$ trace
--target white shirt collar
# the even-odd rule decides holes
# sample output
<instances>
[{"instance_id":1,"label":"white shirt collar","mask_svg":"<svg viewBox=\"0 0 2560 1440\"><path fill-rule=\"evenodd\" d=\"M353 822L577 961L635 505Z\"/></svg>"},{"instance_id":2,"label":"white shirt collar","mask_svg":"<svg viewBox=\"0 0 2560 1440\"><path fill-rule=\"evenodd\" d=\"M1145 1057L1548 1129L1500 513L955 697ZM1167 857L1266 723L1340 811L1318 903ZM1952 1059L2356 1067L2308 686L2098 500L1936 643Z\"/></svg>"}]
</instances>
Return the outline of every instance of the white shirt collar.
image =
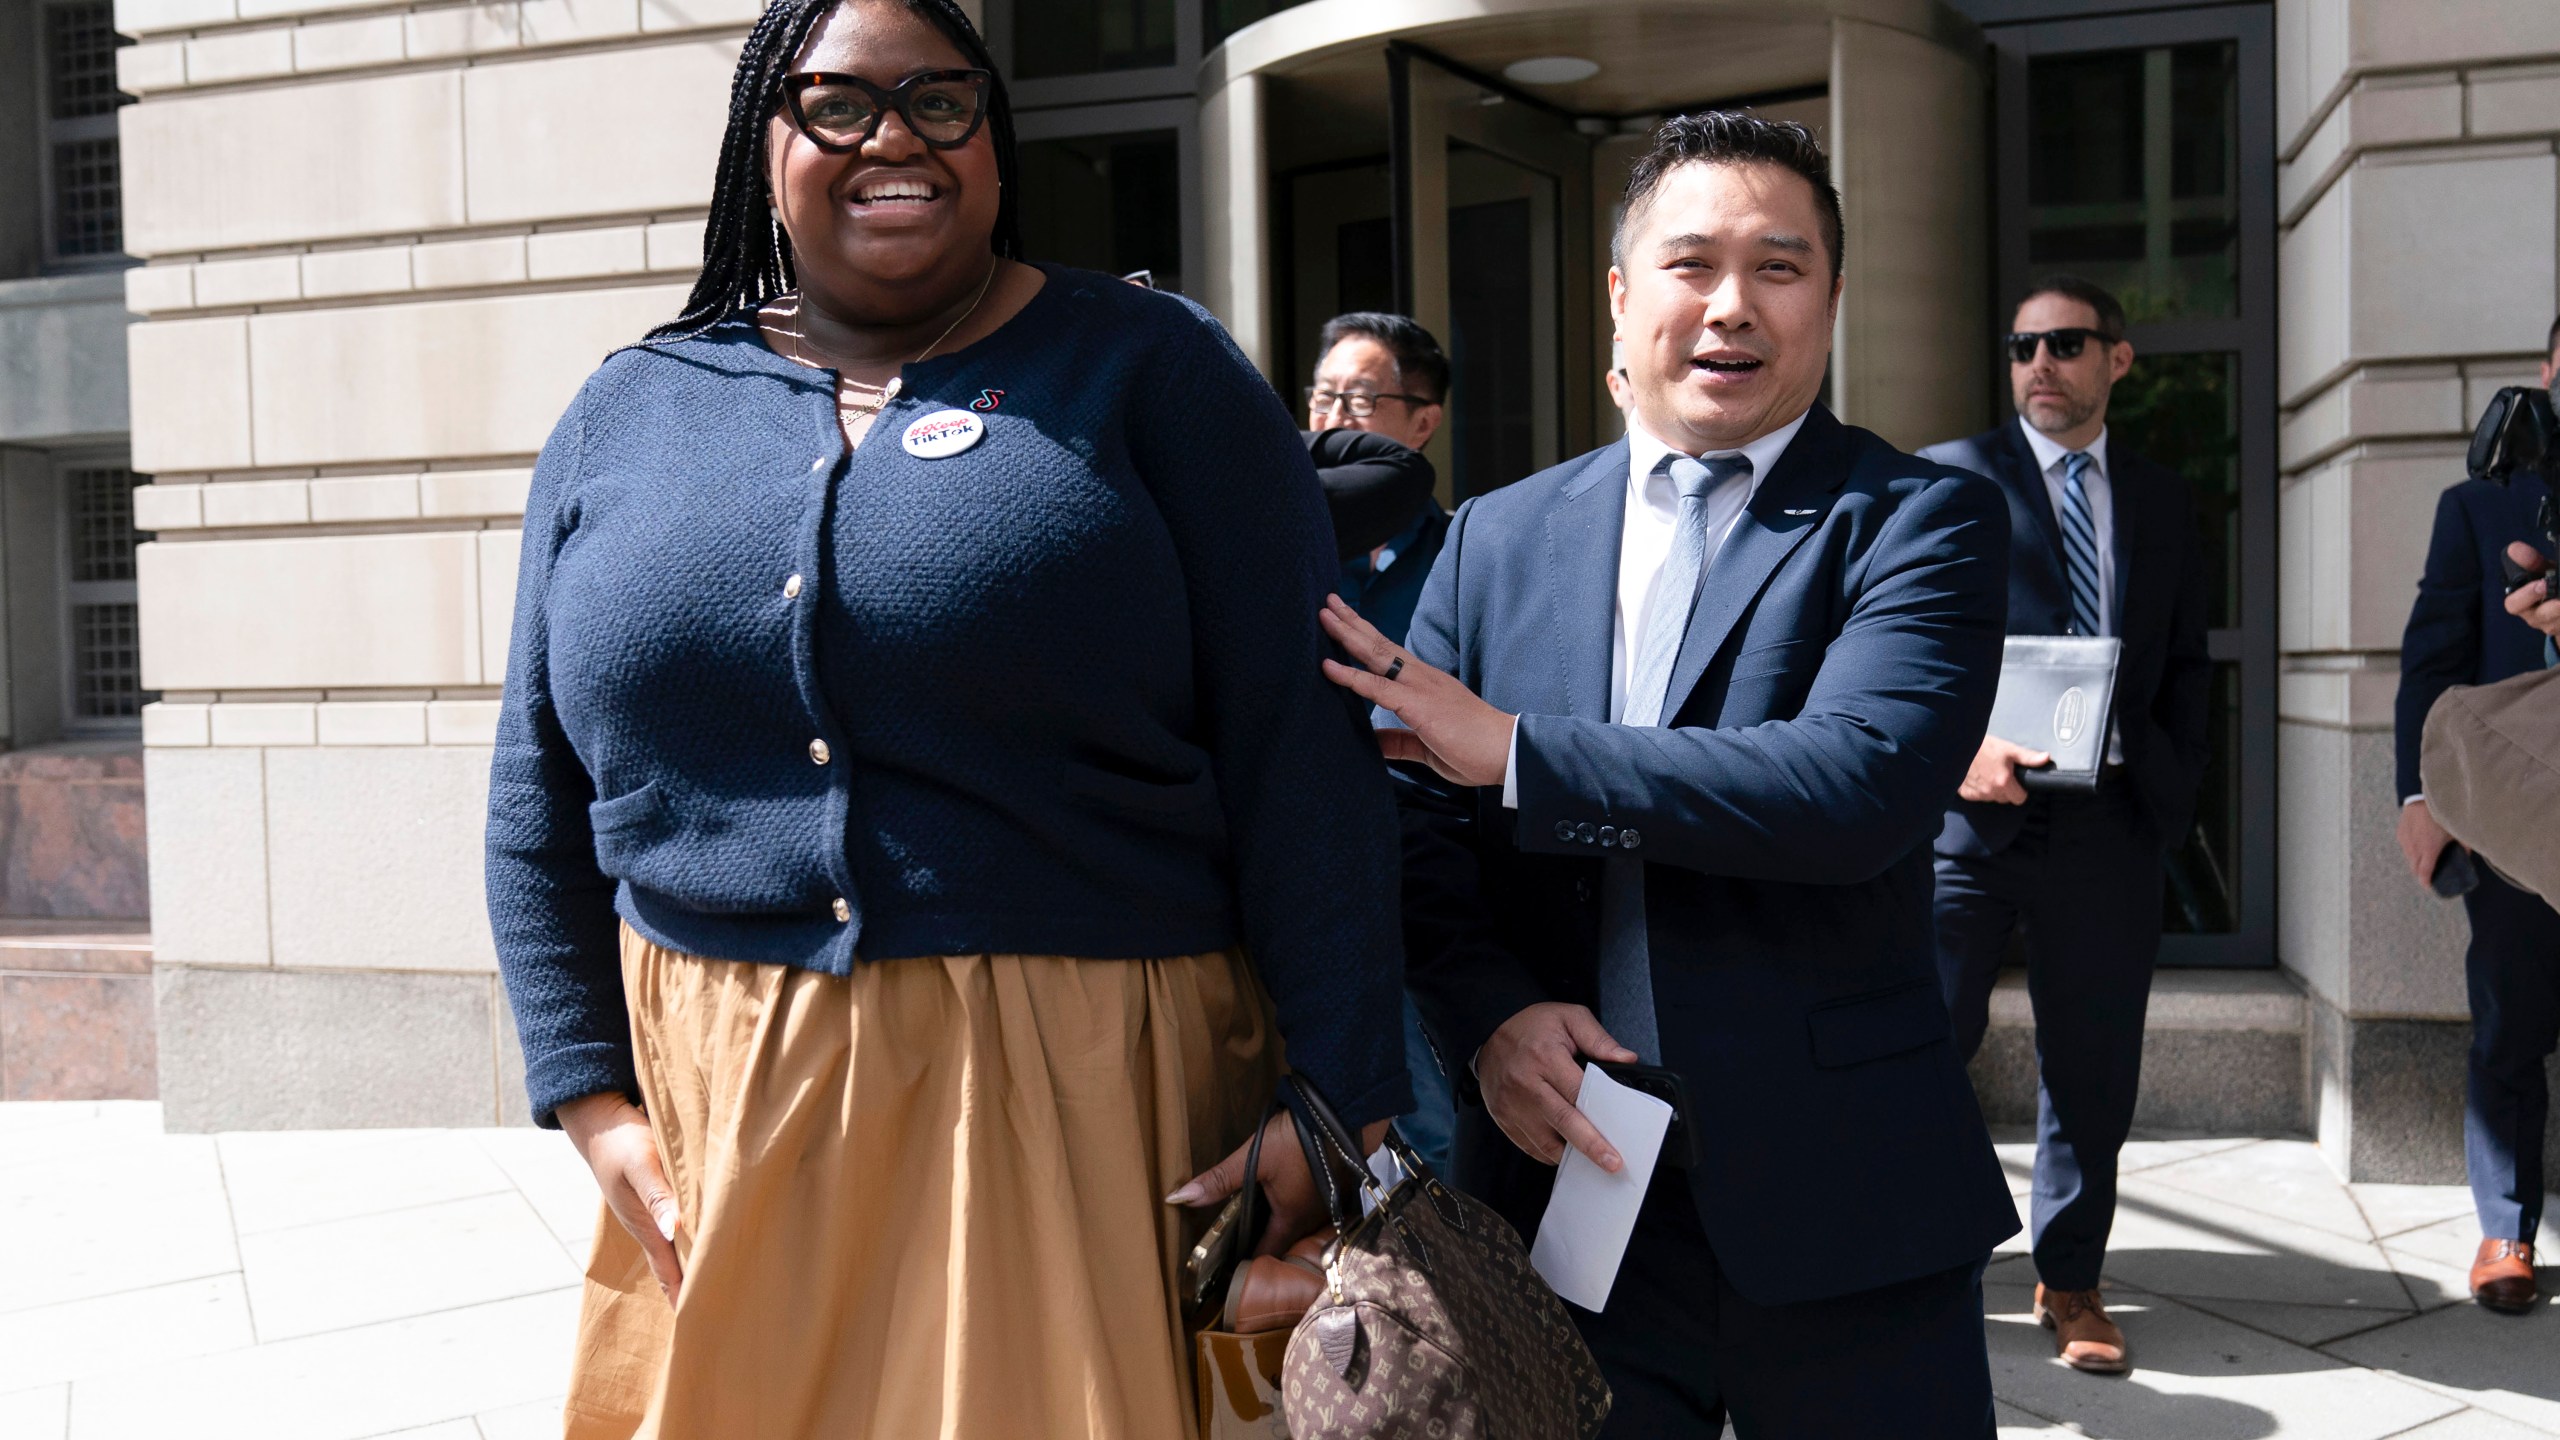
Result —
<instances>
[{"instance_id":1,"label":"white shirt collar","mask_svg":"<svg viewBox=\"0 0 2560 1440\"><path fill-rule=\"evenodd\" d=\"M1773 471L1783 453L1809 417L1809 408L1789 423L1741 447L1703 452L1694 458L1740 453L1751 461L1750 493L1756 496L1757 489ZM1683 452L1653 436L1631 411L1627 417L1627 433L1631 452L1630 483L1639 499L1646 498L1647 480L1666 455ZM1676 508L1676 496L1667 502ZM1665 492L1670 493L1666 477Z\"/></svg>"},{"instance_id":2,"label":"white shirt collar","mask_svg":"<svg viewBox=\"0 0 2560 1440\"><path fill-rule=\"evenodd\" d=\"M2051 473L2070 452L2020 416L2017 423L2036 459L2039 473ZM2099 476L2105 479L2109 473L2107 459L2107 432L2104 426L2086 449Z\"/></svg>"}]
</instances>

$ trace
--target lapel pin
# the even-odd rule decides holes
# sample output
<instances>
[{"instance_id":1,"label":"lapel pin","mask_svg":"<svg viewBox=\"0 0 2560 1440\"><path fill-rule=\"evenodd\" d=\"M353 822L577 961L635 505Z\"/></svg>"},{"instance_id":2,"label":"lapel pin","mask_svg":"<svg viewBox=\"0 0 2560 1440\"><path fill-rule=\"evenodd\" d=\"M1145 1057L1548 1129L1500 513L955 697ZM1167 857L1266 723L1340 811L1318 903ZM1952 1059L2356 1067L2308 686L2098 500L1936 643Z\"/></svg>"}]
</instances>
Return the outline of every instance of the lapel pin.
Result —
<instances>
[{"instance_id":1,"label":"lapel pin","mask_svg":"<svg viewBox=\"0 0 2560 1440\"><path fill-rule=\"evenodd\" d=\"M921 417L907 427L902 438L903 448L918 459L935 460L957 455L973 447L984 437L985 423L979 416L961 409L944 409Z\"/></svg>"},{"instance_id":2,"label":"lapel pin","mask_svg":"<svg viewBox=\"0 0 2560 1440\"><path fill-rule=\"evenodd\" d=\"M1809 508L1805 509L1784 509L1781 514L1792 517L1798 517L1811 516L1819 513L1818 509Z\"/></svg>"}]
</instances>

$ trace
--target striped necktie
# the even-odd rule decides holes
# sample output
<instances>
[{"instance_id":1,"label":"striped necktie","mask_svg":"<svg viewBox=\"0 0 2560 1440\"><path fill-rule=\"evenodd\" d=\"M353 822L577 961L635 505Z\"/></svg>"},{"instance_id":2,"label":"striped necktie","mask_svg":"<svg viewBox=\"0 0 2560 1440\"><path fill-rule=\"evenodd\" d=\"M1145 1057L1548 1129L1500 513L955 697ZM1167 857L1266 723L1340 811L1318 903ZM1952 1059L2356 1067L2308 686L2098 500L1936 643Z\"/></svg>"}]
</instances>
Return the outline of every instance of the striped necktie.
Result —
<instances>
[{"instance_id":1,"label":"striped necktie","mask_svg":"<svg viewBox=\"0 0 2560 1440\"><path fill-rule=\"evenodd\" d=\"M2096 526L2084 479L2095 462L2087 452L2073 451L2063 457L2065 475L2061 521L2066 577L2070 593L2072 633L2083 636L2101 636L2100 570Z\"/></svg>"},{"instance_id":2,"label":"striped necktie","mask_svg":"<svg viewBox=\"0 0 2560 1440\"><path fill-rule=\"evenodd\" d=\"M1666 718L1668 687L1710 556L1709 543L1718 523L1738 509L1736 490L1746 495L1753 462L1739 453L1700 460L1675 454L1667 457L1656 473L1668 473L1680 497L1673 545L1654 586L1652 608L1638 646L1629 659L1629 679L1621 725L1656 726ZM1661 1061L1650 965L1642 861L1612 857L1604 868L1598 965L1600 1019L1612 1036L1652 1065Z\"/></svg>"}]
</instances>

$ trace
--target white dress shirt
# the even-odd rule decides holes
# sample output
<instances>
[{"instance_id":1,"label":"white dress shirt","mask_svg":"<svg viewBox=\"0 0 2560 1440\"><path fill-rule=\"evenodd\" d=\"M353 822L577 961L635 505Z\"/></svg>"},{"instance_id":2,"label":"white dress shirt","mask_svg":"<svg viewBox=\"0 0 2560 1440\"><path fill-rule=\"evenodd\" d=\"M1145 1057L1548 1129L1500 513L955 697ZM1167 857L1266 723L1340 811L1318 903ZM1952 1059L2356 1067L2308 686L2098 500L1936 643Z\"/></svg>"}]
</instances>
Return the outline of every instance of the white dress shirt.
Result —
<instances>
[{"instance_id":1,"label":"white dress shirt","mask_svg":"<svg viewBox=\"0 0 2560 1440\"><path fill-rule=\"evenodd\" d=\"M2085 451L2093 461L2083 477L2083 488L2093 519L2098 565L2099 633L2106 636L2118 633L2113 605L2116 585L2112 488L2107 469L2107 435L2104 426ZM2017 422L2038 464L2057 525L2065 512L2066 460L2071 452L2020 417ZM2123 765L2120 718L2111 717L2105 764Z\"/></svg>"},{"instance_id":2,"label":"white dress shirt","mask_svg":"<svg viewBox=\"0 0 2560 1440\"><path fill-rule=\"evenodd\" d=\"M1658 603L1694 603L1694 596L1669 597L1658 594L1660 576L1676 537L1681 498L1668 474L1656 473L1664 457L1681 451L1651 435L1631 413L1628 418L1629 459L1612 634L1609 717L1615 724L1626 711L1628 679L1636 653ZM1740 453L1752 462L1748 477L1734 477L1710 493L1707 502L1707 570L1755 494L1806 420L1801 416L1742 448L1701 452L1696 459ZM1517 808L1517 726L1515 722L1505 773L1503 804ZM1666 706L1665 721L1676 705Z\"/></svg>"},{"instance_id":3,"label":"white dress shirt","mask_svg":"<svg viewBox=\"0 0 2560 1440\"><path fill-rule=\"evenodd\" d=\"M2104 428L2085 450L2092 462L2082 481L2094 524L2098 569L2099 633L2105 636L2117 633L2114 611L2115 563L2112 489L2107 466L2107 436ZM2018 423L2039 467L2057 525L2065 513L2066 459L2071 452L2020 417Z\"/></svg>"}]
</instances>

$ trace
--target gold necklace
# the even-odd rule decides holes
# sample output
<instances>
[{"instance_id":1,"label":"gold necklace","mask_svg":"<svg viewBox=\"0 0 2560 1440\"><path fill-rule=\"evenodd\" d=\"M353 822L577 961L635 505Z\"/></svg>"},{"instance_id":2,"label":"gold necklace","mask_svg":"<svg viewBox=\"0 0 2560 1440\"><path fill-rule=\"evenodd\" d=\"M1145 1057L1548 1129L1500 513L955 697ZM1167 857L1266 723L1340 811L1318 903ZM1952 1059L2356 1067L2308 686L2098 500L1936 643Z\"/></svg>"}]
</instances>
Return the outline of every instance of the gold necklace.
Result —
<instances>
[{"instance_id":1,"label":"gold necklace","mask_svg":"<svg viewBox=\"0 0 2560 1440\"><path fill-rule=\"evenodd\" d=\"M810 368L831 369L838 374L838 411L864 417L874 416L901 392L903 375L894 376L883 386L875 387L846 377L843 366L825 364L797 325L799 299L794 295L793 328L779 331L790 338L796 353L789 358ZM992 256L990 266L970 306L930 343L899 368L921 362L971 318L981 306L1002 261ZM872 392L871 396L847 396L847 387Z\"/></svg>"}]
</instances>

